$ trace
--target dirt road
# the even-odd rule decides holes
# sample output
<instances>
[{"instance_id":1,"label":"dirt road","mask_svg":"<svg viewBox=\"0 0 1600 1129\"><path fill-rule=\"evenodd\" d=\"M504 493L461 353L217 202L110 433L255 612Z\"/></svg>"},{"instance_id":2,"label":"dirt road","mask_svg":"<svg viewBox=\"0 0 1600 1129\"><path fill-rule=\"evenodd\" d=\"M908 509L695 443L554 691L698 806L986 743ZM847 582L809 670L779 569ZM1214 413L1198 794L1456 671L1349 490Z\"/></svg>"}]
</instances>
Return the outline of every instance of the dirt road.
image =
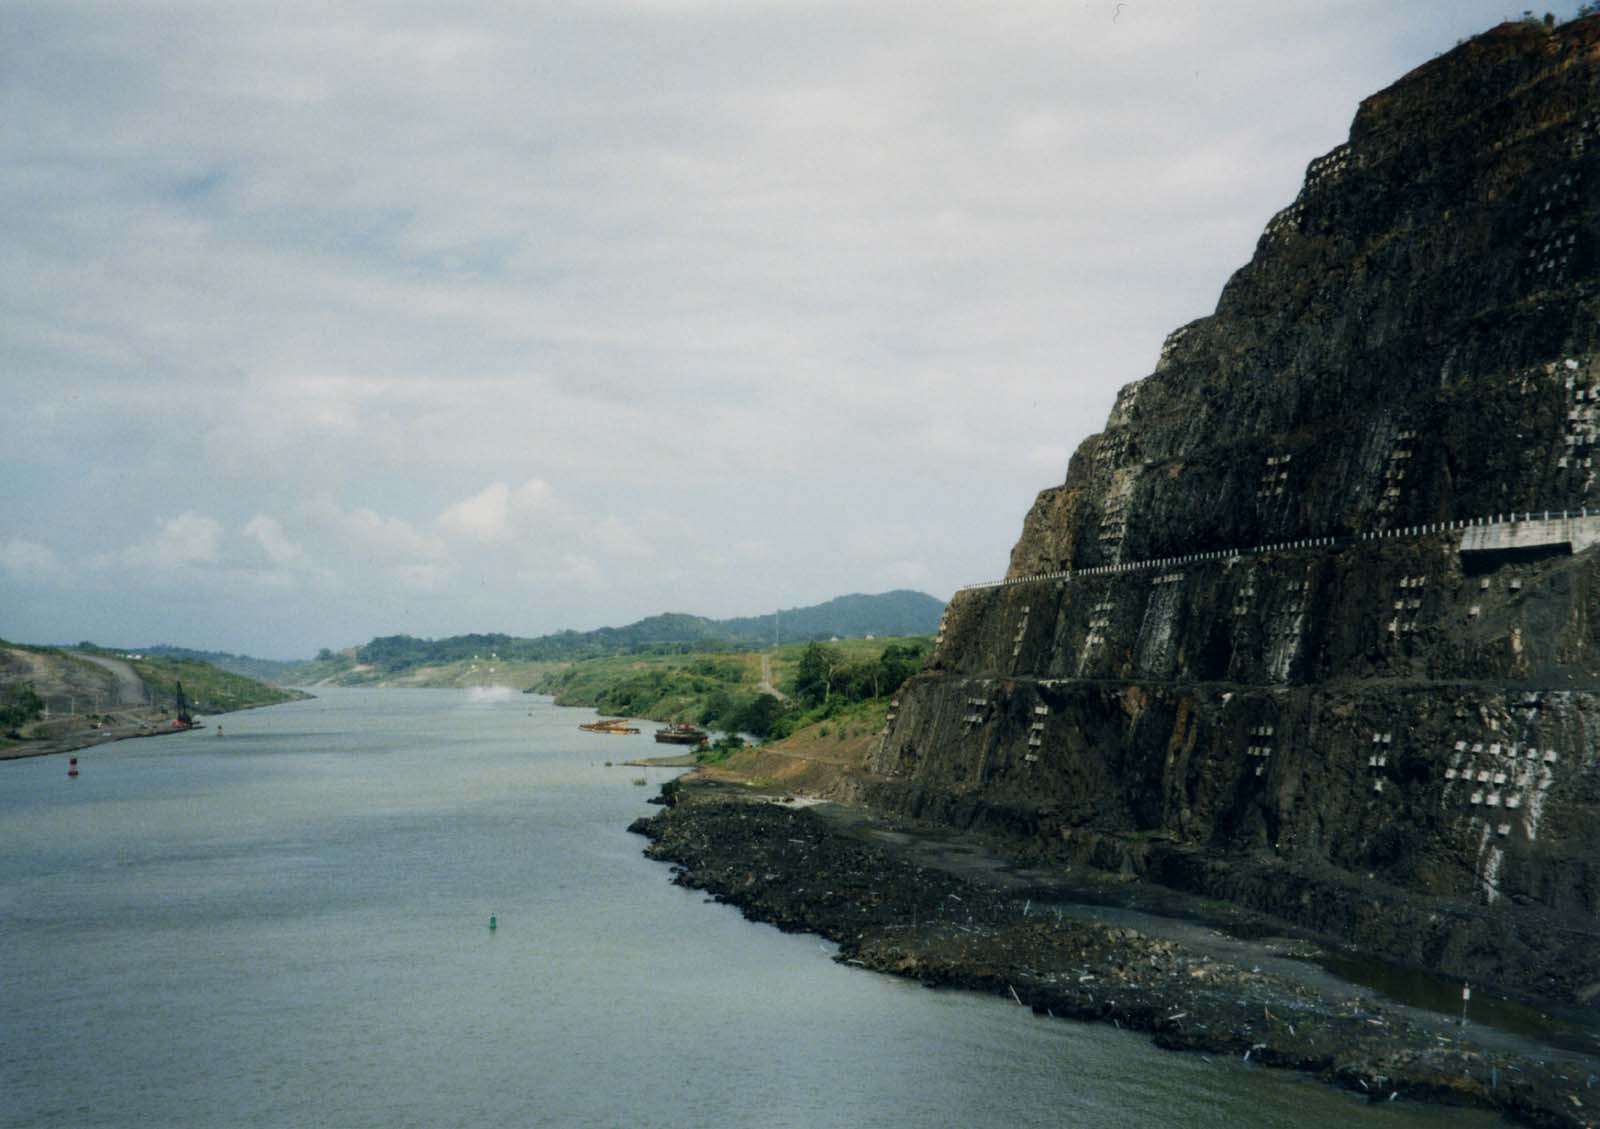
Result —
<instances>
[{"instance_id":1,"label":"dirt road","mask_svg":"<svg viewBox=\"0 0 1600 1129\"><path fill-rule=\"evenodd\" d=\"M761 654L761 679L759 686L760 692L773 696L781 702L786 702L788 698L771 683L770 658L765 654Z\"/></svg>"},{"instance_id":2,"label":"dirt road","mask_svg":"<svg viewBox=\"0 0 1600 1129\"><path fill-rule=\"evenodd\" d=\"M76 656L104 669L112 674L115 680L114 687L116 698L114 706L140 706L146 704L147 694L144 684L129 664L121 660L89 654L80 654Z\"/></svg>"}]
</instances>

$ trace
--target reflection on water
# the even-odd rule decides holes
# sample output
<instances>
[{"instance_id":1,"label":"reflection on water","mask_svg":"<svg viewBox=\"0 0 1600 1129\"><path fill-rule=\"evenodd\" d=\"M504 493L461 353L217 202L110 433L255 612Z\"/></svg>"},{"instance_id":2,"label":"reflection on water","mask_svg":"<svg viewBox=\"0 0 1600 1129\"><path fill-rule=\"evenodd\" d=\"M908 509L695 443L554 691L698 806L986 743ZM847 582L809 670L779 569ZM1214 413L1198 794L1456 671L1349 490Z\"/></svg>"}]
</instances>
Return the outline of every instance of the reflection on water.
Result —
<instances>
[{"instance_id":1,"label":"reflection on water","mask_svg":"<svg viewBox=\"0 0 1600 1129\"><path fill-rule=\"evenodd\" d=\"M0 939L5 955L0 1013L0 1126L663 1126L1108 1126L1124 1127L1489 1126L1493 1119L1399 1103L1373 1108L1314 1082L1225 1060L1157 1052L1145 1038L1103 1027L1048 1021L994 999L933 991L832 963L827 944L745 922L732 910L674 886L624 827L647 807L632 778L666 779L663 769L607 769L603 761L655 751L648 734L626 738L579 733L580 714L532 697L413 690L329 692L318 700L228 717L226 740L202 732L124 743L81 754L82 776L69 782L62 757L0 764Z\"/></svg>"}]
</instances>

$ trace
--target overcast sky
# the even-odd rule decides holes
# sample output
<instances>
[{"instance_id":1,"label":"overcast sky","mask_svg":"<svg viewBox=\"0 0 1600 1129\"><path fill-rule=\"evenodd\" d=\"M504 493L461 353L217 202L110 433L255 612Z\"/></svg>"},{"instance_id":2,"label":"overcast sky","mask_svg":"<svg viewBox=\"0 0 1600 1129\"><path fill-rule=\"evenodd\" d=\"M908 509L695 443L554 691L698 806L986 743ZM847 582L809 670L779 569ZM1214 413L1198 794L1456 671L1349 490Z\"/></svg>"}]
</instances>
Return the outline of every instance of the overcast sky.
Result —
<instances>
[{"instance_id":1,"label":"overcast sky","mask_svg":"<svg viewBox=\"0 0 1600 1129\"><path fill-rule=\"evenodd\" d=\"M292 658L390 633L581 630L671 609L723 617L908 586L945 598L960 583L999 576L1035 493L1062 480L1072 447L1103 424L1118 386L1149 373L1166 332L1207 312L1274 212L1294 198L1308 161L1343 141L1360 98L1519 9L1498 0L908 2L787 0L425 4L385 0L5 0L0 23L0 637L33 642L173 643Z\"/></svg>"}]
</instances>

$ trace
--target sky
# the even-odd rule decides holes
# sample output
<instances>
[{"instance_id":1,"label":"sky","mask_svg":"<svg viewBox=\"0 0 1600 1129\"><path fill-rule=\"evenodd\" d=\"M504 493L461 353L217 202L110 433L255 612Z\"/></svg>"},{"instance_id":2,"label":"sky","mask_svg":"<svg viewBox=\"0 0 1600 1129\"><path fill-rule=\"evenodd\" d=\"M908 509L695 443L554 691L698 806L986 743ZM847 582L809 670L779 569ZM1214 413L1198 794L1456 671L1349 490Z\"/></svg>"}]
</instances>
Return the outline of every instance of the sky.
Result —
<instances>
[{"instance_id":1,"label":"sky","mask_svg":"<svg viewBox=\"0 0 1600 1129\"><path fill-rule=\"evenodd\" d=\"M1119 386L1149 374L1167 332L1209 312L1273 213L1294 199L1308 162L1343 141L1360 99L1520 8L1476 0L1172 1L590 0L571 3L375 0L5 0L0 23L0 638L31 642L170 643L290 659L384 635L582 630L672 610L725 618L904 587L946 598L958 585L1000 576L1036 492L1061 482L1074 446L1103 425Z\"/></svg>"}]
</instances>

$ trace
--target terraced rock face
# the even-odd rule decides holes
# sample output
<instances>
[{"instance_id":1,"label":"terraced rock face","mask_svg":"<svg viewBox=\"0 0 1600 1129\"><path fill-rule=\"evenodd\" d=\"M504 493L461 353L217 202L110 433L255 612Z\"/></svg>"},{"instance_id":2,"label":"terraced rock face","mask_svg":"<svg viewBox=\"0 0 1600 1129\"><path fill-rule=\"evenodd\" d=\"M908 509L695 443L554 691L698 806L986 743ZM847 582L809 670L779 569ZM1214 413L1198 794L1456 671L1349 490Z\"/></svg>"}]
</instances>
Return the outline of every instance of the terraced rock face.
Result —
<instances>
[{"instance_id":1,"label":"terraced rock face","mask_svg":"<svg viewBox=\"0 0 1600 1129\"><path fill-rule=\"evenodd\" d=\"M1075 452L1065 483L1040 494L1013 552L1007 583L957 594L928 668L903 689L877 757L872 799L890 808L1003 831L1057 851L1243 901L1349 937L1366 948L1525 993L1600 1007L1600 552L1600 481L1595 468L1600 380L1600 17L1555 28L1507 23L1425 66L1361 105L1347 144L1311 164L1301 196L1270 222L1252 260L1227 283L1215 313L1170 335L1154 373L1123 388L1105 428Z\"/></svg>"}]
</instances>

